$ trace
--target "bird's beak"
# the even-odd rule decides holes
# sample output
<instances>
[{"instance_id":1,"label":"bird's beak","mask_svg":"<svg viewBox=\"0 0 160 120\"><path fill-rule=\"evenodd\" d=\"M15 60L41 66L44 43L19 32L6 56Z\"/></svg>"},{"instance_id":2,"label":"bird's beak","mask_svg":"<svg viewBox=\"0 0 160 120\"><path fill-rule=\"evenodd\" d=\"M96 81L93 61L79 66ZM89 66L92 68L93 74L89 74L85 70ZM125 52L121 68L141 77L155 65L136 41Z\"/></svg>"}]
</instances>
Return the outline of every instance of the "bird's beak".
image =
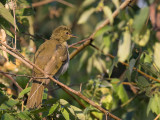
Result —
<instances>
[{"instance_id":1,"label":"bird's beak","mask_svg":"<svg viewBox=\"0 0 160 120\"><path fill-rule=\"evenodd\" d=\"M70 34L70 38L71 37L79 38L77 36Z\"/></svg>"}]
</instances>

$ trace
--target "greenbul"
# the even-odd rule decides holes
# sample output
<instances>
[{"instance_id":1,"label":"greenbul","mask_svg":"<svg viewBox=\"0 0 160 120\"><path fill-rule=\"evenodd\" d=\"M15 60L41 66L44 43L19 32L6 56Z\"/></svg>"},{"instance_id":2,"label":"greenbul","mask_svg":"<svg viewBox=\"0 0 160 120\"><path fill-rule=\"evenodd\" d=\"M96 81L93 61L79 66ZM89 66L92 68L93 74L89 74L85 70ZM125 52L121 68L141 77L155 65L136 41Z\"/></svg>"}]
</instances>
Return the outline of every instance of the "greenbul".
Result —
<instances>
[{"instance_id":1,"label":"greenbul","mask_svg":"<svg viewBox=\"0 0 160 120\"><path fill-rule=\"evenodd\" d=\"M35 54L35 64L40 68L45 71L48 75L51 75L58 79L58 77L66 71L68 67L69 61L69 57L68 46L66 41L70 39L71 37L75 37L71 34L71 29L65 26L60 26L54 30L50 38L50 40L45 41L39 48ZM41 107L43 93L45 86L51 81L48 79L35 79L32 84L31 89L27 102L27 108ZM46 77L40 71L35 68L33 68L33 72L35 77Z\"/></svg>"}]
</instances>

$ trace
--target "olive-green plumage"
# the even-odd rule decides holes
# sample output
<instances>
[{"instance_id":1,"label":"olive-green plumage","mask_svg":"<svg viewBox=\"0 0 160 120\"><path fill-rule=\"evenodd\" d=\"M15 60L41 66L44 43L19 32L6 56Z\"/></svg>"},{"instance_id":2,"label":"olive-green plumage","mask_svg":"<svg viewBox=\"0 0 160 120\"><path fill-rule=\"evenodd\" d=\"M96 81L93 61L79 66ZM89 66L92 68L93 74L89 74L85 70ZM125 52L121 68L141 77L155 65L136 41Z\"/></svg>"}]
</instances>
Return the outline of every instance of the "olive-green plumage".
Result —
<instances>
[{"instance_id":1,"label":"olive-green plumage","mask_svg":"<svg viewBox=\"0 0 160 120\"><path fill-rule=\"evenodd\" d=\"M35 64L40 68L46 72L48 74L56 77L57 79L61 73L62 75L66 70L68 66L69 60L69 56L67 42L65 42L71 38L71 37L75 37L71 35L71 31L68 27L64 26L60 26L54 30L49 40L46 41L40 46L35 55ZM31 89L27 102L27 108L29 108L40 107L42 102L42 97L44 89L44 87L51 81L48 79L35 79L32 84ZM33 70L34 72L34 76L37 77L45 77L41 72L34 68Z\"/></svg>"}]
</instances>

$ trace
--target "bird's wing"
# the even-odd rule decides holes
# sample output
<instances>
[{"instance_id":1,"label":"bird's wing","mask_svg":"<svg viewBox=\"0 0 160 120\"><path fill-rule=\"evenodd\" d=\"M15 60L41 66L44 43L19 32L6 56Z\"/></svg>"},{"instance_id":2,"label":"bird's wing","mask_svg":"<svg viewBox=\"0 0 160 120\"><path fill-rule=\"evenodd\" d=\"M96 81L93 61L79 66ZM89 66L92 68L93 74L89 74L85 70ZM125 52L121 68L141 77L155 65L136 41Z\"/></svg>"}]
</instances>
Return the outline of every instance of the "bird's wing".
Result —
<instances>
[{"instance_id":1,"label":"bird's wing","mask_svg":"<svg viewBox=\"0 0 160 120\"><path fill-rule=\"evenodd\" d=\"M64 48L60 48L56 49L56 50L46 65L44 69L44 71L48 72L46 73L48 74L55 75L61 67L66 60L67 60L68 56L68 52L66 47Z\"/></svg>"},{"instance_id":2,"label":"bird's wing","mask_svg":"<svg viewBox=\"0 0 160 120\"><path fill-rule=\"evenodd\" d=\"M55 53L56 47L55 46L50 44L50 41L47 41L43 43L38 49L35 55L35 63L37 66L43 70L44 70L44 68L48 62ZM38 70L34 68L35 75L36 74L40 74L42 73Z\"/></svg>"}]
</instances>

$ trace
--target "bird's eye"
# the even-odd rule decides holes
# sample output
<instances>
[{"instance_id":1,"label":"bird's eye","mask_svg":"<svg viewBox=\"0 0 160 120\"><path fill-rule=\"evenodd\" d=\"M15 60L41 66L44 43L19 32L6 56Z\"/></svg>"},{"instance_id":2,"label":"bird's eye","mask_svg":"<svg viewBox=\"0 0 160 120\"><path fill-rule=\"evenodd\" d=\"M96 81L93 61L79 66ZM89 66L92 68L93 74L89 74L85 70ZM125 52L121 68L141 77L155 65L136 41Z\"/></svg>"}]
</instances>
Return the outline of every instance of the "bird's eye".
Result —
<instances>
[{"instance_id":1,"label":"bird's eye","mask_svg":"<svg viewBox=\"0 0 160 120\"><path fill-rule=\"evenodd\" d=\"M69 34L67 31L66 34Z\"/></svg>"}]
</instances>

